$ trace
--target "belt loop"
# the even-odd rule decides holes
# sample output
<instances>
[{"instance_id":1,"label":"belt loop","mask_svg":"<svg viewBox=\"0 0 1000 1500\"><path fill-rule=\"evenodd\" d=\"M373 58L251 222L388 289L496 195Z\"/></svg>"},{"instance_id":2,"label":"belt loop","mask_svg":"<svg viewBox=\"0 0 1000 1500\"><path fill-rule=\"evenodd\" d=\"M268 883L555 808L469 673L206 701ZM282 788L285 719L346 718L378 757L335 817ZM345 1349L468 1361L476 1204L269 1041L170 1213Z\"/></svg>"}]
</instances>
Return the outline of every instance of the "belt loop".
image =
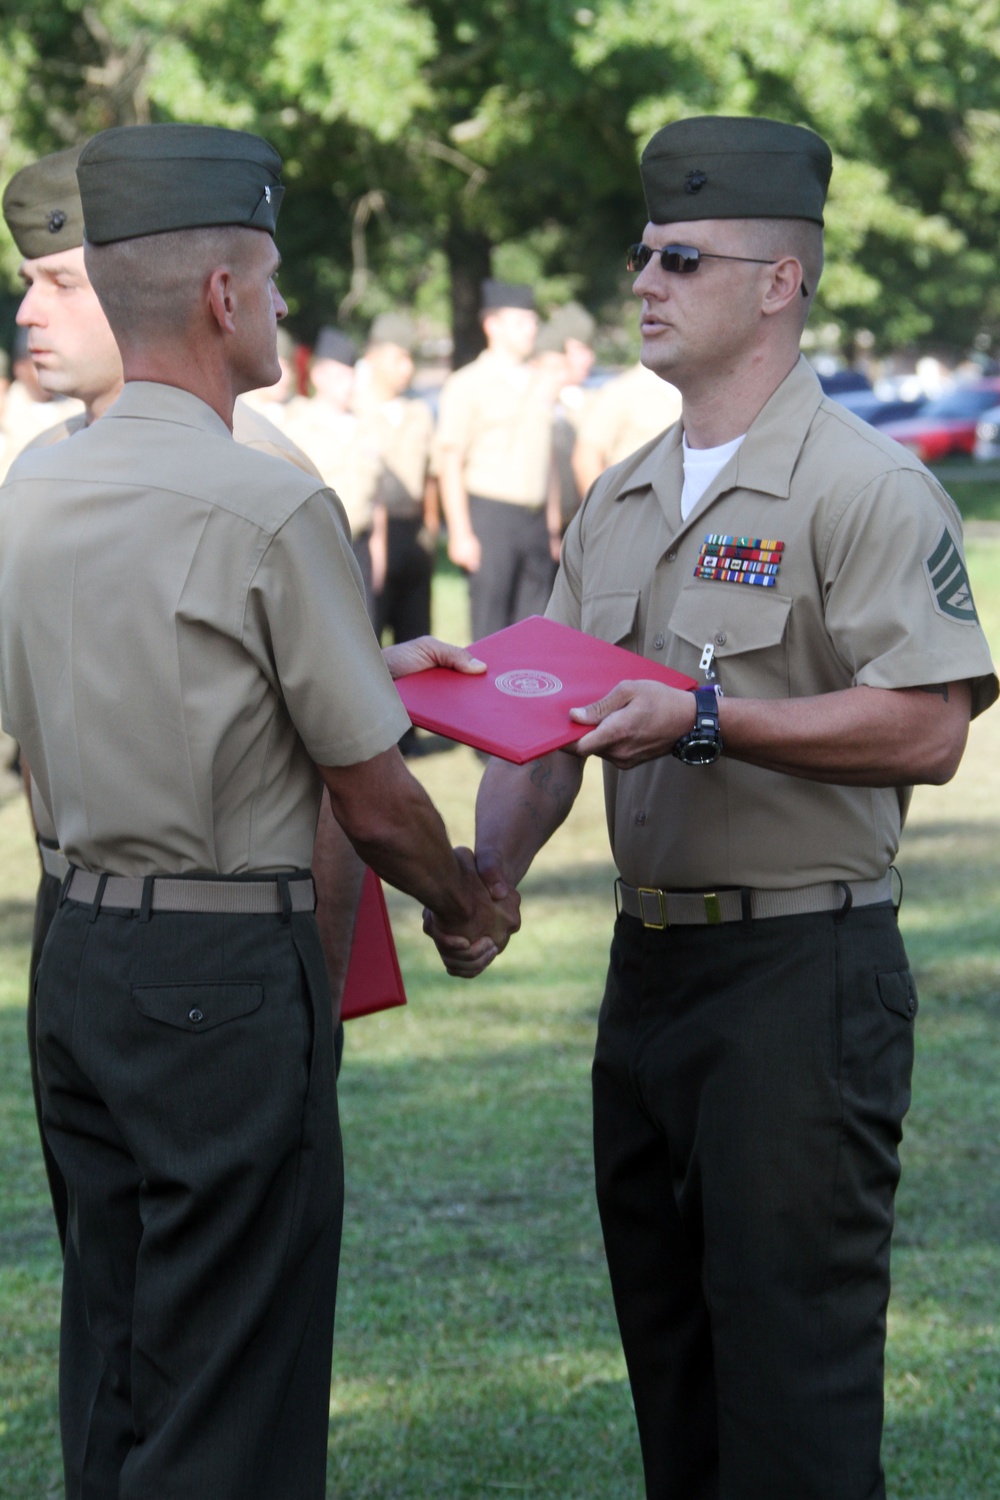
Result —
<instances>
[{"instance_id":1,"label":"belt loop","mask_svg":"<svg viewBox=\"0 0 1000 1500\"><path fill-rule=\"evenodd\" d=\"M281 919L284 924L290 922L293 910L288 876L279 874L277 878L278 887L281 904Z\"/></svg>"},{"instance_id":2,"label":"belt loop","mask_svg":"<svg viewBox=\"0 0 1000 1500\"><path fill-rule=\"evenodd\" d=\"M752 892L750 888L744 887L740 887L740 896L742 920L744 926L751 925L753 921L752 900Z\"/></svg>"},{"instance_id":3,"label":"belt loop","mask_svg":"<svg viewBox=\"0 0 1000 1500\"><path fill-rule=\"evenodd\" d=\"M143 879L143 887L139 913L139 921L148 922L151 916L154 886L154 876L148 876Z\"/></svg>"},{"instance_id":4,"label":"belt loop","mask_svg":"<svg viewBox=\"0 0 1000 1500\"><path fill-rule=\"evenodd\" d=\"M89 919L91 923L95 922L99 914L102 900L108 878L108 874L104 873L99 876L98 884L91 907Z\"/></svg>"},{"instance_id":5,"label":"belt loop","mask_svg":"<svg viewBox=\"0 0 1000 1500\"><path fill-rule=\"evenodd\" d=\"M838 922L843 921L853 907L853 895L849 883L845 881L836 881L835 883L842 891L844 895L844 903L835 913L834 919Z\"/></svg>"},{"instance_id":6,"label":"belt loop","mask_svg":"<svg viewBox=\"0 0 1000 1500\"><path fill-rule=\"evenodd\" d=\"M890 865L889 869L890 879L890 898L892 900L891 879L894 875L898 881L899 889L898 900L892 902L897 917L901 908L903 899L904 889L903 881L901 873L895 865Z\"/></svg>"}]
</instances>

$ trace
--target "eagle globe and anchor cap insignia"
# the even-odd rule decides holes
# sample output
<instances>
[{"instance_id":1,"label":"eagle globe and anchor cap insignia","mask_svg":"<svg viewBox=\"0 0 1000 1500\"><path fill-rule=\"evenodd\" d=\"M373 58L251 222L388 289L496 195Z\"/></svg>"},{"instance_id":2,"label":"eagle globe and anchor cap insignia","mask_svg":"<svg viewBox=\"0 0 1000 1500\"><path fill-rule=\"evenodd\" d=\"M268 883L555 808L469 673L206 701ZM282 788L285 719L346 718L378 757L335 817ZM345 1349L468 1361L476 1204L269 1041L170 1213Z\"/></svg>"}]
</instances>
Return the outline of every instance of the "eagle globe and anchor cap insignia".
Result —
<instances>
[{"instance_id":1,"label":"eagle globe and anchor cap insignia","mask_svg":"<svg viewBox=\"0 0 1000 1500\"><path fill-rule=\"evenodd\" d=\"M495 680L495 686L500 692L512 697L532 698L549 696L560 692L563 686L562 681L553 674L535 668L518 668L499 674Z\"/></svg>"},{"instance_id":2,"label":"eagle globe and anchor cap insignia","mask_svg":"<svg viewBox=\"0 0 1000 1500\"><path fill-rule=\"evenodd\" d=\"M936 609L943 615L966 623L976 623L978 619L967 572L959 550L946 526L937 544L925 561L924 566Z\"/></svg>"}]
</instances>

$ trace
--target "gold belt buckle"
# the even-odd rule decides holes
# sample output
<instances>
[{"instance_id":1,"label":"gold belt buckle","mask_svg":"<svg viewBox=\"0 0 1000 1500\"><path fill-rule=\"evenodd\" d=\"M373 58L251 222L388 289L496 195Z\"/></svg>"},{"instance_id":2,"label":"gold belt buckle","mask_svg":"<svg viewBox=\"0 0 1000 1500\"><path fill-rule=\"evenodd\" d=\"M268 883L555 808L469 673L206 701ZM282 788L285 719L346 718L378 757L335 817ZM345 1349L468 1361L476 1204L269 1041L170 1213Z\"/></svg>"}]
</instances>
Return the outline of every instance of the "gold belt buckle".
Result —
<instances>
[{"instance_id":1,"label":"gold belt buckle","mask_svg":"<svg viewBox=\"0 0 1000 1500\"><path fill-rule=\"evenodd\" d=\"M666 910L663 891L657 888L650 888L638 887L637 891L639 899L640 917L643 927L648 930L663 930L669 925ZM650 896L656 898L659 912L659 921L646 919L644 897Z\"/></svg>"}]
</instances>

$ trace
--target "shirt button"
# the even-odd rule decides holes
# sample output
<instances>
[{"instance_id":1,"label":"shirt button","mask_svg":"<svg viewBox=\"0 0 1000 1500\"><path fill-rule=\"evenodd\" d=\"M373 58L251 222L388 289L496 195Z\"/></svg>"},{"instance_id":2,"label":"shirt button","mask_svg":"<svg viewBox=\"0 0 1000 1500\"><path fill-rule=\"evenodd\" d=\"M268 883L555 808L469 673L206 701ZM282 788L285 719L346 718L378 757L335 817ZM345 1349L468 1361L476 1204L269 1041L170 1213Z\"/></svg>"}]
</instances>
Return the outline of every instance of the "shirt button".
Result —
<instances>
[{"instance_id":1,"label":"shirt button","mask_svg":"<svg viewBox=\"0 0 1000 1500\"><path fill-rule=\"evenodd\" d=\"M194 1024L199 1024L204 1018L203 1012L197 1008L193 1008L189 1013L188 1020Z\"/></svg>"},{"instance_id":2,"label":"shirt button","mask_svg":"<svg viewBox=\"0 0 1000 1500\"><path fill-rule=\"evenodd\" d=\"M719 646L725 645L727 641L727 634L724 632L718 632L715 637L715 644Z\"/></svg>"},{"instance_id":3,"label":"shirt button","mask_svg":"<svg viewBox=\"0 0 1000 1500\"><path fill-rule=\"evenodd\" d=\"M636 825L641 827L646 823L646 814L644 810L639 810L636 815L635 820Z\"/></svg>"},{"instance_id":4,"label":"shirt button","mask_svg":"<svg viewBox=\"0 0 1000 1500\"><path fill-rule=\"evenodd\" d=\"M664 636L662 634L658 634L655 638L653 643L654 649L659 650L663 649L665 642Z\"/></svg>"},{"instance_id":5,"label":"shirt button","mask_svg":"<svg viewBox=\"0 0 1000 1500\"><path fill-rule=\"evenodd\" d=\"M670 550L666 555L666 560L671 563L676 560L677 556L677 550Z\"/></svg>"}]
</instances>

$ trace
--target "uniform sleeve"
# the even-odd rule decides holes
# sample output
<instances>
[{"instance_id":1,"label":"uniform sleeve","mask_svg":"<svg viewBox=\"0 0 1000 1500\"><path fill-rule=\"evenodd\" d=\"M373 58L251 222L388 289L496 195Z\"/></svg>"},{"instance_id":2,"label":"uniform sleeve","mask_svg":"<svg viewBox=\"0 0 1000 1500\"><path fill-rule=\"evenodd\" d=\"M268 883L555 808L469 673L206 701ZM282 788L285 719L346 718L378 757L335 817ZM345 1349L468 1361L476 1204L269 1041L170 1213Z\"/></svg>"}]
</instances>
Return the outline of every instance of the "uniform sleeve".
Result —
<instances>
[{"instance_id":1,"label":"uniform sleeve","mask_svg":"<svg viewBox=\"0 0 1000 1500\"><path fill-rule=\"evenodd\" d=\"M974 716L987 708L998 697L998 684L986 640L978 620L963 553L961 523L957 509L929 475L902 468L879 477L854 498L833 529L825 561L826 624L836 648L858 684L886 688L905 688L967 679L972 684Z\"/></svg>"},{"instance_id":2,"label":"uniform sleeve","mask_svg":"<svg viewBox=\"0 0 1000 1500\"><path fill-rule=\"evenodd\" d=\"M360 573L344 534L337 503L329 491L319 490L294 512L272 539L257 568L247 598L243 643L274 679L307 752L316 764L336 766L358 764L396 744L410 723L386 667L366 613Z\"/></svg>"},{"instance_id":3,"label":"uniform sleeve","mask_svg":"<svg viewBox=\"0 0 1000 1500\"><path fill-rule=\"evenodd\" d=\"M469 446L473 430L476 403L474 386L463 371L448 378L442 387L435 447L437 454L444 446L455 447L465 453Z\"/></svg>"}]
</instances>

